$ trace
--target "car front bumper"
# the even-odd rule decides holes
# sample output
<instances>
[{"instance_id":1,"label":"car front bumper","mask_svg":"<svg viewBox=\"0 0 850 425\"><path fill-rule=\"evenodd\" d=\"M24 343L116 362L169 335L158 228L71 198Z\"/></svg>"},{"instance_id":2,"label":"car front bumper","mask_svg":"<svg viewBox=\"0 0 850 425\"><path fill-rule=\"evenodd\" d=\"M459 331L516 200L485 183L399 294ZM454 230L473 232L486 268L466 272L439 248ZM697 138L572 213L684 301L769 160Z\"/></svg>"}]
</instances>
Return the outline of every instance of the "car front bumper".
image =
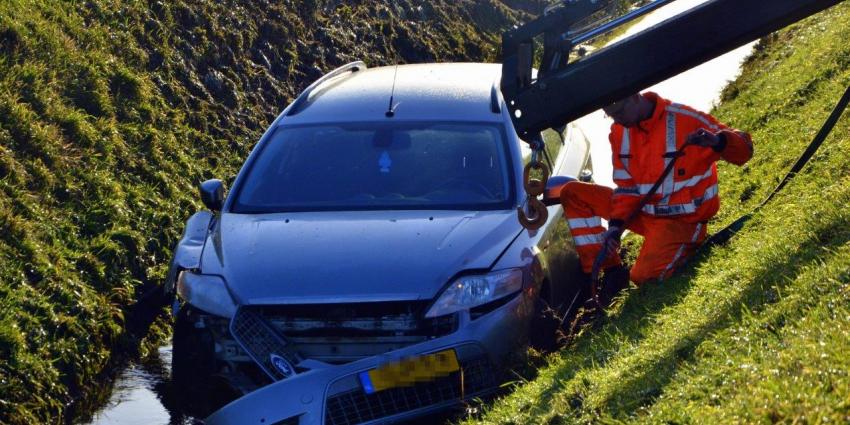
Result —
<instances>
[{"instance_id":1,"label":"car front bumper","mask_svg":"<svg viewBox=\"0 0 850 425\"><path fill-rule=\"evenodd\" d=\"M448 335L380 355L341 365L317 364L308 371L276 382L245 395L215 412L204 421L208 425L233 424L283 425L334 425L362 423L388 423L402 421L455 406L463 401L477 397L494 390L498 383L498 371L509 356L523 347L534 310L534 303L530 292L523 291L504 305L472 321L468 312L461 313L458 330ZM391 362L420 355L454 348L461 366L461 372L426 383L368 394L361 387L358 374Z\"/></svg>"}]
</instances>

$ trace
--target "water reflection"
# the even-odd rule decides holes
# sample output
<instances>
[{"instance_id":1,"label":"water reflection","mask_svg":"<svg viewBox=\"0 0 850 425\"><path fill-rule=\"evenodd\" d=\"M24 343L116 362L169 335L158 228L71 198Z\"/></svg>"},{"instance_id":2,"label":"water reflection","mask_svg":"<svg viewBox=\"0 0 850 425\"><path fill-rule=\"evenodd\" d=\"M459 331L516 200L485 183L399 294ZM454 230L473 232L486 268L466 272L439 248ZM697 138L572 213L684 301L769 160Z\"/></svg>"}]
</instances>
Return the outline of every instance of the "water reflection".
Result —
<instances>
[{"instance_id":1,"label":"water reflection","mask_svg":"<svg viewBox=\"0 0 850 425\"><path fill-rule=\"evenodd\" d=\"M90 425L162 425L166 424L175 425L200 424L199 420L186 416L174 407L169 396L171 359L171 346L160 347L157 357L140 364L130 364L116 379L109 402L98 412L93 415Z\"/></svg>"}]
</instances>

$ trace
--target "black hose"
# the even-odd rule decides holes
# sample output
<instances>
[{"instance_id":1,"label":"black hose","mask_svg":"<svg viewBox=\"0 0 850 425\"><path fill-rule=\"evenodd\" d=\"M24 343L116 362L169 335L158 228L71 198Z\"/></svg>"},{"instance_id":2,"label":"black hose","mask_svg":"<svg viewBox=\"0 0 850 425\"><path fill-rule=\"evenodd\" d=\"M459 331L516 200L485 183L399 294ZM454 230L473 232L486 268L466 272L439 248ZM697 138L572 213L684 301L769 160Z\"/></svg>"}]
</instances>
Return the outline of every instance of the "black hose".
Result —
<instances>
[{"instance_id":1,"label":"black hose","mask_svg":"<svg viewBox=\"0 0 850 425\"><path fill-rule=\"evenodd\" d=\"M678 159L683 156L685 148L693 144L688 141L678 150L671 154L671 160L665 168L663 172L648 192L642 198L638 204L625 220L622 226L623 230L636 218L645 205L646 206L662 185L664 181L673 170ZM598 298L599 275L602 265L607 257L607 251L606 247L607 241L603 241L603 246L599 253L594 260L591 275L591 294L598 307L603 308Z\"/></svg>"},{"instance_id":2,"label":"black hose","mask_svg":"<svg viewBox=\"0 0 850 425\"><path fill-rule=\"evenodd\" d=\"M756 212L772 200L790 181L794 179L814 155L819 148L827 138L850 103L850 88L849 86L821 128L812 141L800 157L786 174L778 186L757 206L750 212L739 218L707 239L701 248L727 243L736 233L742 229L745 223L751 219Z\"/></svg>"}]
</instances>

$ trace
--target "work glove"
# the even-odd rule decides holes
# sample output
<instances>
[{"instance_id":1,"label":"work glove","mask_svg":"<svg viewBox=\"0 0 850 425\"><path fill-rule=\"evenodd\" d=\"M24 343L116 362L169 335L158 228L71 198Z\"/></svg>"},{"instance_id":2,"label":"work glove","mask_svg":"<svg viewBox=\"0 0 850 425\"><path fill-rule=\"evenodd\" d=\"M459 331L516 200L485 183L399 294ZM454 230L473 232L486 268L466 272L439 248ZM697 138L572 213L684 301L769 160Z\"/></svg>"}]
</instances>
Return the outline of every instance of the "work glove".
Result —
<instances>
[{"instance_id":1,"label":"work glove","mask_svg":"<svg viewBox=\"0 0 850 425\"><path fill-rule=\"evenodd\" d=\"M620 246L620 242L623 230L620 226L614 225L609 224L609 228L603 235L603 244L602 248L605 252L607 257L609 258L616 255L618 253Z\"/></svg>"},{"instance_id":2,"label":"work glove","mask_svg":"<svg viewBox=\"0 0 850 425\"><path fill-rule=\"evenodd\" d=\"M687 136L685 143L714 149L716 151L722 151L725 146L726 142L724 135L719 132L715 133L703 128L701 128Z\"/></svg>"}]
</instances>

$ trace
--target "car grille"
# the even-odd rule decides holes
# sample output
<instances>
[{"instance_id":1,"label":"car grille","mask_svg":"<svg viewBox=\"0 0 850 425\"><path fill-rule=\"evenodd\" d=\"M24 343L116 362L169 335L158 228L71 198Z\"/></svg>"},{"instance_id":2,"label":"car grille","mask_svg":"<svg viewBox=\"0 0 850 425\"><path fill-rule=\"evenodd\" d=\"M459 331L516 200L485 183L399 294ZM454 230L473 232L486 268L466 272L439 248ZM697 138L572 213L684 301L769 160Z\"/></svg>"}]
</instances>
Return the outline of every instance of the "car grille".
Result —
<instances>
[{"instance_id":1,"label":"car grille","mask_svg":"<svg viewBox=\"0 0 850 425\"><path fill-rule=\"evenodd\" d=\"M475 397L495 387L496 382L490 362L484 355L460 362L462 372L457 372L430 382L417 384L412 386L395 388L369 394L359 388L333 395L327 399L325 411L325 425L345 425L365 423L420 409Z\"/></svg>"},{"instance_id":2,"label":"car grille","mask_svg":"<svg viewBox=\"0 0 850 425\"><path fill-rule=\"evenodd\" d=\"M281 356L294 368L302 360L300 356L294 349L260 314L256 309L242 307L238 310L231 321L230 330L234 338L257 364L274 380L279 380L288 377L272 364L273 355Z\"/></svg>"},{"instance_id":3,"label":"car grille","mask_svg":"<svg viewBox=\"0 0 850 425\"><path fill-rule=\"evenodd\" d=\"M250 307L291 344L296 347L302 357L336 364L345 363L388 352L451 333L457 329L456 317L452 315L429 319L422 318L429 302L408 301L404 302L262 306Z\"/></svg>"}]
</instances>

